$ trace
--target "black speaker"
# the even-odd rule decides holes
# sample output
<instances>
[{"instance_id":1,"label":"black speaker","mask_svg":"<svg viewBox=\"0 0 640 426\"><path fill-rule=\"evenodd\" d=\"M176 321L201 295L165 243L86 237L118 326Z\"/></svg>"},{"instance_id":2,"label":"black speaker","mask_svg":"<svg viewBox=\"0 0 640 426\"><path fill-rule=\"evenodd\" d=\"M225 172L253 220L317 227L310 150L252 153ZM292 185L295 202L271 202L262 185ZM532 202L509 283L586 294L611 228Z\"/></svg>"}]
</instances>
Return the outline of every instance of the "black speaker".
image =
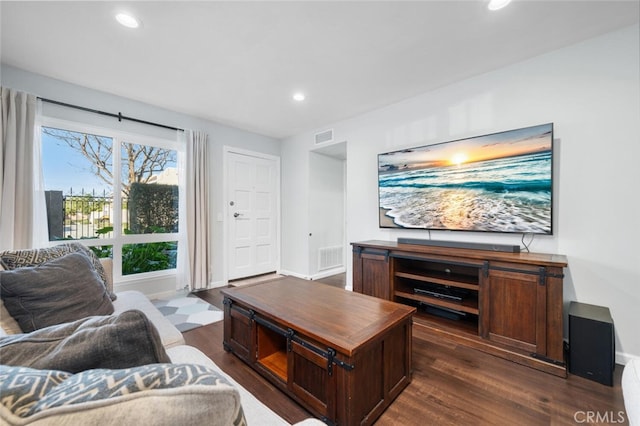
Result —
<instances>
[{"instance_id":1,"label":"black speaker","mask_svg":"<svg viewBox=\"0 0 640 426\"><path fill-rule=\"evenodd\" d=\"M587 378L606 385L613 386L613 374L615 366L615 348L614 325L608 308L604 307L575 302L571 302L569 312L569 372L576 375Z\"/></svg>"},{"instance_id":2,"label":"black speaker","mask_svg":"<svg viewBox=\"0 0 640 426\"><path fill-rule=\"evenodd\" d=\"M431 246L453 248L460 248L482 250L502 252L520 253L520 245L493 244L468 242L439 240L421 239L406 238L400 237L396 240L398 244L409 244Z\"/></svg>"}]
</instances>

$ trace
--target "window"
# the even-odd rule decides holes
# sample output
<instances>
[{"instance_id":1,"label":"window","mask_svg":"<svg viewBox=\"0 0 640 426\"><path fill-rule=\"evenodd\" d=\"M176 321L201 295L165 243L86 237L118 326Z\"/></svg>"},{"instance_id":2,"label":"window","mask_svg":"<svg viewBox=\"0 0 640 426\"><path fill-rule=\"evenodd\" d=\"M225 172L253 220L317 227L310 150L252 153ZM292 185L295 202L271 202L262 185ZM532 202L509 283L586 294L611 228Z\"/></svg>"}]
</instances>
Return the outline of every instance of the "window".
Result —
<instances>
[{"instance_id":1,"label":"window","mask_svg":"<svg viewBox=\"0 0 640 426\"><path fill-rule=\"evenodd\" d=\"M159 139L150 139L101 130L97 131L67 125L58 127L42 127L42 158L50 241L69 240L81 240L100 257L113 257L115 278L176 269L178 242L181 236L179 225L179 191L178 157L183 152L176 142Z\"/></svg>"}]
</instances>

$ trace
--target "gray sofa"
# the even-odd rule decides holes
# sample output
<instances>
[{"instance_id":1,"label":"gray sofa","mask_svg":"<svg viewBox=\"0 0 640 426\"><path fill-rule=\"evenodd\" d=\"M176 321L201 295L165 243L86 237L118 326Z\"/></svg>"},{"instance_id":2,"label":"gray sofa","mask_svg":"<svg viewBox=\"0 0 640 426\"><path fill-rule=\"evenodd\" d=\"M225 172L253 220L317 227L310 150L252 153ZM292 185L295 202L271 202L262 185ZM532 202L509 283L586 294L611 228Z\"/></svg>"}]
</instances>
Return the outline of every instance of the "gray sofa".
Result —
<instances>
[{"instance_id":1,"label":"gray sofa","mask_svg":"<svg viewBox=\"0 0 640 426\"><path fill-rule=\"evenodd\" d=\"M105 273L105 283L113 299L114 316L133 309L143 312L156 329L171 363L175 365L170 374L211 379L216 386L190 382L178 387L171 387L160 389L143 389L139 392L96 400L90 400L70 406L52 406L40 411L32 403L29 407L35 413L25 417L16 416L15 411L21 407L13 407L13 412L4 403L0 405L0 425L36 424L40 425L79 424L140 424L152 418L154 424L181 425L217 424L288 425L286 421L267 407L222 370L211 360L196 348L186 345L182 335L155 307L145 295L137 291L128 291L113 293L110 259L101 260ZM88 382L95 381L101 382L113 371L100 371L99 375L92 376L90 371L58 379L49 372L45 381L41 376L42 372L25 369L17 371L15 367L8 368L0 365L0 382L8 383L18 377L21 381L26 376L31 383L42 383L80 381L85 388ZM22 334L20 327L0 300L0 340L5 336ZM149 377L150 374L169 376L166 371L153 372L130 369L129 376ZM325 424L316 419L307 419L297 425L320 425ZM187 369L205 367L199 375ZM139 367L159 368L162 364ZM243 414L244 418L238 418L238 412Z\"/></svg>"}]
</instances>

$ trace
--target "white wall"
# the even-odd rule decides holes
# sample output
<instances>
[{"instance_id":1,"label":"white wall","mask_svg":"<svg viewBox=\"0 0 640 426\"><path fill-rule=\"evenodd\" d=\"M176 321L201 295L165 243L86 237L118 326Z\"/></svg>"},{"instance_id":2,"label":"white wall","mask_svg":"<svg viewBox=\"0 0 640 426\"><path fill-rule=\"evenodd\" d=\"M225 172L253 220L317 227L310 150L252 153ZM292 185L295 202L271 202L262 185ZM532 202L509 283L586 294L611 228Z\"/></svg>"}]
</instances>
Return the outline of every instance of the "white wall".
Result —
<instances>
[{"instance_id":1,"label":"white wall","mask_svg":"<svg viewBox=\"0 0 640 426\"><path fill-rule=\"evenodd\" d=\"M314 278L318 276L319 271L319 249L339 246L344 247L344 161L321 154L310 152L309 157L310 164L309 183L309 247L308 251L309 259L309 277Z\"/></svg>"},{"instance_id":2,"label":"white wall","mask_svg":"<svg viewBox=\"0 0 640 426\"><path fill-rule=\"evenodd\" d=\"M303 136L298 143L290 140L285 149L281 149L281 231L282 235L281 254L281 272L302 277L309 277L308 239L309 227L309 193L308 189L309 179L309 149ZM306 137L313 139L312 135Z\"/></svg>"},{"instance_id":3,"label":"white wall","mask_svg":"<svg viewBox=\"0 0 640 426\"><path fill-rule=\"evenodd\" d=\"M201 130L208 133L211 146L211 162L213 169L212 195L213 207L211 214L213 227L212 234L213 248L212 263L214 283L219 284L223 283L222 258L223 222L217 222L218 213L224 212L223 199L222 151L225 145L276 156L280 156L280 141L271 138L222 125L209 121L167 110L143 103L49 78L2 64L0 71L0 83L4 86L29 92L41 97L113 113L121 112L123 115L185 129ZM124 131L162 136L168 138L174 138L176 134L153 127L124 121L120 124L116 119L43 103L43 114L57 118L105 127L116 128ZM175 278L151 283L129 283L120 289L138 288L147 293L160 293L175 288Z\"/></svg>"},{"instance_id":4,"label":"white wall","mask_svg":"<svg viewBox=\"0 0 640 426\"><path fill-rule=\"evenodd\" d=\"M640 340L637 328L640 323L640 251L637 247L640 237L638 185L640 181L640 108L639 29L636 25L427 93L348 120L323 126L333 128L336 139L347 141L347 241L375 239L395 240L399 237L427 238L425 231L378 229L377 154L396 149L445 141L549 122L555 122L556 162L554 203L555 227L553 236L535 237L531 251L566 254L568 258L564 290L565 301L574 300L609 307L615 322L618 362L624 363L627 356L640 356ZM293 271L308 271L304 254L308 224L307 206L302 195L309 170L308 152L312 147L315 130L283 141L283 211L288 216L283 222L283 264ZM431 232L433 239L520 244L520 235ZM346 275L351 280L351 264Z\"/></svg>"}]
</instances>

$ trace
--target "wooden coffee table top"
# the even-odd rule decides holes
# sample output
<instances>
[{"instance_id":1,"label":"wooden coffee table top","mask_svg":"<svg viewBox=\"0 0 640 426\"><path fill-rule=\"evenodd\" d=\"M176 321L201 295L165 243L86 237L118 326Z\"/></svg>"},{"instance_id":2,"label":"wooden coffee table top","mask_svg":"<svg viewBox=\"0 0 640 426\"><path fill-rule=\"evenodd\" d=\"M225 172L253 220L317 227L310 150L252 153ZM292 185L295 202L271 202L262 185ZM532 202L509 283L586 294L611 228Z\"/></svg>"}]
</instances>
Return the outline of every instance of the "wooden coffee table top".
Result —
<instances>
[{"instance_id":1,"label":"wooden coffee table top","mask_svg":"<svg viewBox=\"0 0 640 426\"><path fill-rule=\"evenodd\" d=\"M282 325L303 333L323 344L329 345L338 351L350 355L358 348L384 331L413 315L416 309L405 305L368 296L323 284L291 277L285 277L267 282L222 290L222 294L243 305L275 320Z\"/></svg>"}]
</instances>

